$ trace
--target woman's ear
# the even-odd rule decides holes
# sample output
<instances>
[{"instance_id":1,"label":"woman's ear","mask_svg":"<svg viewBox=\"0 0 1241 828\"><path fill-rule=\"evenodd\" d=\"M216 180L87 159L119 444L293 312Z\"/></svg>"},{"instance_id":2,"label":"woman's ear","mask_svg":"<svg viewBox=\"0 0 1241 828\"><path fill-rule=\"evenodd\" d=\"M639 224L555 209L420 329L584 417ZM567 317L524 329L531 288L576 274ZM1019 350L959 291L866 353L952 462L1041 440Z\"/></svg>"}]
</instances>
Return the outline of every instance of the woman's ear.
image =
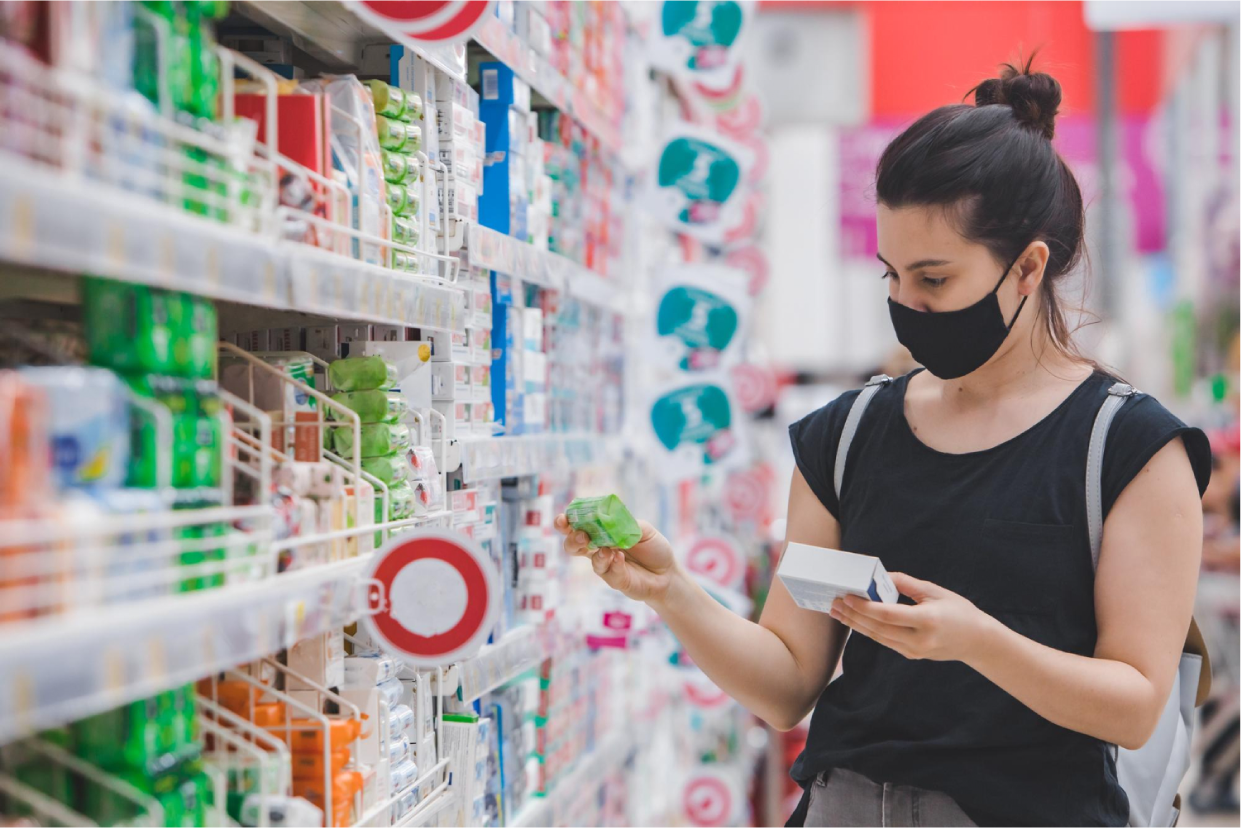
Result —
<instances>
[{"instance_id":1,"label":"woman's ear","mask_svg":"<svg viewBox=\"0 0 1241 828\"><path fill-rule=\"evenodd\" d=\"M1019 294L1026 296L1034 294L1038 289L1044 277L1047 263L1049 259L1050 251L1048 246L1043 240L1036 240L1030 244L1018 259L1016 265L1018 272L1018 288Z\"/></svg>"}]
</instances>

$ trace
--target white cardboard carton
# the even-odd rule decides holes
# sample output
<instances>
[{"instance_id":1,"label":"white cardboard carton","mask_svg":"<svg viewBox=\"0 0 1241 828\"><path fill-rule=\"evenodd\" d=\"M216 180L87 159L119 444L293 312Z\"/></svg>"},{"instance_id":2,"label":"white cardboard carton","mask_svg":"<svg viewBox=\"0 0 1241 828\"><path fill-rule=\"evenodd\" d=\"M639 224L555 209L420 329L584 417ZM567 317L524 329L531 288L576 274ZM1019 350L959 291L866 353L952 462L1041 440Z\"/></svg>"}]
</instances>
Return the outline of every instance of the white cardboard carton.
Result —
<instances>
[{"instance_id":1,"label":"white cardboard carton","mask_svg":"<svg viewBox=\"0 0 1241 828\"><path fill-rule=\"evenodd\" d=\"M776 572L797 604L802 608L822 612L830 611L832 603L836 598L851 594L888 603L897 603L899 594L879 559L871 556L789 542Z\"/></svg>"}]
</instances>

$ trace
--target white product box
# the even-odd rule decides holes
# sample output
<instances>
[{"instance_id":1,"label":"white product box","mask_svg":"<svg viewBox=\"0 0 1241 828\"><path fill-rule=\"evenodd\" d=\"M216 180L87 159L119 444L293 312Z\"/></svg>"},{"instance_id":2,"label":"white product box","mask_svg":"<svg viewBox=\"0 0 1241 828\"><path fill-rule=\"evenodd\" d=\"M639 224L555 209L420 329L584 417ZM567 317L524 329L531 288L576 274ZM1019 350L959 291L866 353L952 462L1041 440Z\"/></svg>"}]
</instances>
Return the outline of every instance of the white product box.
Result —
<instances>
[{"instance_id":1,"label":"white product box","mask_svg":"<svg viewBox=\"0 0 1241 828\"><path fill-rule=\"evenodd\" d=\"M900 595L877 557L789 542L776 572L797 604L802 608L822 612L830 611L832 602L840 596L855 595L888 603L896 603Z\"/></svg>"},{"instance_id":2,"label":"white product box","mask_svg":"<svg viewBox=\"0 0 1241 828\"><path fill-rule=\"evenodd\" d=\"M465 334L423 330L424 340L431 344L432 348L431 361L436 362L467 362L470 353L469 344Z\"/></svg>"},{"instance_id":3,"label":"white product box","mask_svg":"<svg viewBox=\"0 0 1241 828\"><path fill-rule=\"evenodd\" d=\"M381 325L371 325L371 341L386 341L390 342L409 341L409 329L403 326Z\"/></svg>"},{"instance_id":4,"label":"white product box","mask_svg":"<svg viewBox=\"0 0 1241 828\"><path fill-rule=\"evenodd\" d=\"M537 393L545 390L547 383L547 362L546 355L540 351L526 350L523 354L521 367L524 390L527 393Z\"/></svg>"},{"instance_id":5,"label":"white product box","mask_svg":"<svg viewBox=\"0 0 1241 828\"><path fill-rule=\"evenodd\" d=\"M321 686L338 687L344 683L344 643L342 630L335 630L301 640L288 649L288 668ZM291 676L286 679L286 691L295 694L308 693L312 706L318 704L316 692Z\"/></svg>"},{"instance_id":6,"label":"white product box","mask_svg":"<svg viewBox=\"0 0 1241 828\"><path fill-rule=\"evenodd\" d=\"M468 386L470 378L470 367L462 363L444 362L432 363L432 398L436 401L451 401L459 399L467 399L470 395L470 390Z\"/></svg>"},{"instance_id":7,"label":"white product box","mask_svg":"<svg viewBox=\"0 0 1241 828\"><path fill-rule=\"evenodd\" d=\"M473 125L476 120L475 114L470 107L469 87L442 73L436 77L436 97L438 136L441 144L463 139L472 140L473 134Z\"/></svg>"}]
</instances>

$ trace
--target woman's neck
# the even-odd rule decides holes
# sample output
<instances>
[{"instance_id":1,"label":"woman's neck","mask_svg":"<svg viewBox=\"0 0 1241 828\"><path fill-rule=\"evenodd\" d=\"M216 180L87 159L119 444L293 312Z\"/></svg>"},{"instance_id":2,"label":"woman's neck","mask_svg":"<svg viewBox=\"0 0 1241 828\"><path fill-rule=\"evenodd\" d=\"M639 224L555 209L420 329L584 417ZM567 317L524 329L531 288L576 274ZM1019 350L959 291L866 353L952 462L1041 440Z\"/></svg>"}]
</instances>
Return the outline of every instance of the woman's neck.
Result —
<instances>
[{"instance_id":1,"label":"woman's neck","mask_svg":"<svg viewBox=\"0 0 1241 828\"><path fill-rule=\"evenodd\" d=\"M1034 394L1051 384L1071 383L1075 385L1088 377L1093 370L1091 366L1062 352L1052 341L1039 316L1035 314L1031 327L1024 330L1013 330L997 355L985 365L964 377L946 381L934 378L945 401L965 407L988 404L998 399Z\"/></svg>"}]
</instances>

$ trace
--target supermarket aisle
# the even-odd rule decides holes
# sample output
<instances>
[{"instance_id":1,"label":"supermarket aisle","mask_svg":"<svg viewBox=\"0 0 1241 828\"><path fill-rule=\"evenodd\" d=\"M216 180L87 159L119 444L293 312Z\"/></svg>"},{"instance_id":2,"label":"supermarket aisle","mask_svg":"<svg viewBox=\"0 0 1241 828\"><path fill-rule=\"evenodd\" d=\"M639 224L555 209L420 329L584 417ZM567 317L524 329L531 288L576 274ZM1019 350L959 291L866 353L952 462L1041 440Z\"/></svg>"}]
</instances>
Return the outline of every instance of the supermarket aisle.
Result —
<instances>
[{"instance_id":1,"label":"supermarket aisle","mask_svg":"<svg viewBox=\"0 0 1241 828\"><path fill-rule=\"evenodd\" d=\"M879 372L905 374L915 363L897 349L877 278L873 172L883 147L918 114L957 98L1025 43L1043 42L1069 69L1058 146L1089 192L1090 222L1118 249L1091 249L1103 272L1099 353L1215 438L1236 425L1236 22L1204 20L1191 38L1174 19L1127 20L1093 2L978 4L962 19L959 10L895 3L497 1L393 5L349 0L19 0L0 4L0 825L701 826L782 825L802 793L788 772L806 743L806 724L780 734L740 707L695 662L648 606L606 588L588 562L566 554L554 519L565 511L599 546L635 541L632 517L648 520L672 542L680 564L729 613L757 618L784 544L790 424ZM1217 554L1198 614L1236 632L1235 488L1215 492ZM1180 789L1236 784L1227 746L1201 759ZM1218 788L1191 802L1183 824L1237 824ZM1236 662L1217 658L1216 687L1236 687ZM1119 121L1108 121L1107 94L1120 101Z\"/></svg>"}]
</instances>

